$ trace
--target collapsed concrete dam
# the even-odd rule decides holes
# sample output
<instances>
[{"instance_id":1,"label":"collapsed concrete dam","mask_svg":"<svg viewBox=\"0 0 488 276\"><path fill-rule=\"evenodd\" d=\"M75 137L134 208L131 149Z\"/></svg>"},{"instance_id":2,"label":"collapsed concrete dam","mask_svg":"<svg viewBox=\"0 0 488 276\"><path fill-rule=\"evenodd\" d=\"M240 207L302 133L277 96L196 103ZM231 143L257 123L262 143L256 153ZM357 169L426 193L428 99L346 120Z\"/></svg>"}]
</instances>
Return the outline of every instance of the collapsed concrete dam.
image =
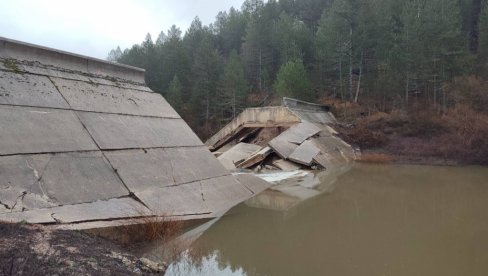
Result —
<instances>
[{"instance_id":1,"label":"collapsed concrete dam","mask_svg":"<svg viewBox=\"0 0 488 276\"><path fill-rule=\"evenodd\" d=\"M190 128L161 95L152 91L144 83L144 69L136 68L7 39L0 37L0 221L43 223L77 224L81 228L116 225L127 219L151 215L177 216L179 220L218 216L233 206L268 187L268 183L250 175L232 176L212 155Z\"/></svg>"}]
</instances>

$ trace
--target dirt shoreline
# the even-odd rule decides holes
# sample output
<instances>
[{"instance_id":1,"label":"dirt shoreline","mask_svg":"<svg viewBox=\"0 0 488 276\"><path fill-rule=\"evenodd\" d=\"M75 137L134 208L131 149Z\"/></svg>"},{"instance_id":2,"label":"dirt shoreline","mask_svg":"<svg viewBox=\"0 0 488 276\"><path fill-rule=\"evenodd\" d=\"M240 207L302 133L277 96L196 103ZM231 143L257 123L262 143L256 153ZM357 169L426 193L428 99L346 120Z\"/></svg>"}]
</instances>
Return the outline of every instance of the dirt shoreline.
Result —
<instances>
[{"instance_id":1,"label":"dirt shoreline","mask_svg":"<svg viewBox=\"0 0 488 276\"><path fill-rule=\"evenodd\" d=\"M40 225L14 224L0 222L0 275L164 275L164 268L156 269L146 263L144 259L139 259L124 248L109 240L78 231L56 230Z\"/></svg>"}]
</instances>

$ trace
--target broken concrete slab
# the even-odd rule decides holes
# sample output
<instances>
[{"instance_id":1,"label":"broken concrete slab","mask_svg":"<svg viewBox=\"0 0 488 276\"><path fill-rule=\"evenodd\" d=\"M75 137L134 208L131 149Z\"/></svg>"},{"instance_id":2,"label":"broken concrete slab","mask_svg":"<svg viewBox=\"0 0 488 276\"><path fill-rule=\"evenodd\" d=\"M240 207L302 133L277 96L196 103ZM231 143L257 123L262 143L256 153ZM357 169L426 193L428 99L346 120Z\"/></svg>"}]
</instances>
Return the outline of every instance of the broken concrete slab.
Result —
<instances>
[{"instance_id":1,"label":"broken concrete slab","mask_svg":"<svg viewBox=\"0 0 488 276\"><path fill-rule=\"evenodd\" d=\"M104 201L100 200L95 202L72 205L61 206L50 209L52 216L57 222L64 223L70 223L86 221L102 220L126 218L147 216L148 215L152 215L152 212L143 205L132 198L115 198Z\"/></svg>"},{"instance_id":2,"label":"broken concrete slab","mask_svg":"<svg viewBox=\"0 0 488 276\"><path fill-rule=\"evenodd\" d=\"M242 168L249 168L263 161L272 151L272 149L268 146L264 147L264 148L248 157L247 159L240 163L239 163L237 167Z\"/></svg>"},{"instance_id":3,"label":"broken concrete slab","mask_svg":"<svg viewBox=\"0 0 488 276\"><path fill-rule=\"evenodd\" d=\"M52 213L50 209L37 209L35 210L31 210L22 212L18 212L0 213L0 221L13 223L26 222L37 224L44 223L54 223L57 221L52 217Z\"/></svg>"},{"instance_id":4,"label":"broken concrete slab","mask_svg":"<svg viewBox=\"0 0 488 276\"><path fill-rule=\"evenodd\" d=\"M348 144L338 137L334 136L328 137L317 137L312 139L315 145L319 148L321 152L314 159L316 162L325 168L337 168L354 161L356 159L356 155L354 149Z\"/></svg>"},{"instance_id":5,"label":"broken concrete slab","mask_svg":"<svg viewBox=\"0 0 488 276\"><path fill-rule=\"evenodd\" d=\"M204 146L200 147L158 149L116 151L104 152L110 162L131 191L138 192L153 188L160 188L173 185L192 182L213 177L227 175L228 173L216 159L212 157L210 152Z\"/></svg>"},{"instance_id":6,"label":"broken concrete slab","mask_svg":"<svg viewBox=\"0 0 488 276\"><path fill-rule=\"evenodd\" d=\"M239 143L221 155L217 158L222 164L226 169L231 170L236 169L236 164L245 160L256 152L261 150L261 146L251 144L243 143Z\"/></svg>"},{"instance_id":7,"label":"broken concrete slab","mask_svg":"<svg viewBox=\"0 0 488 276\"><path fill-rule=\"evenodd\" d=\"M77 204L85 202L91 202L99 200L104 200L128 195L129 191L120 180L113 171L113 169L100 152L92 152L88 153L75 153L57 154L52 156L41 177L41 186L49 198L62 205L69 204Z\"/></svg>"},{"instance_id":8,"label":"broken concrete slab","mask_svg":"<svg viewBox=\"0 0 488 276\"><path fill-rule=\"evenodd\" d=\"M114 114L83 112L77 112L81 120L98 145L102 149L132 149L139 148L170 147L201 146L202 143L185 122L181 119L172 119L134 116Z\"/></svg>"},{"instance_id":9,"label":"broken concrete slab","mask_svg":"<svg viewBox=\"0 0 488 276\"><path fill-rule=\"evenodd\" d=\"M144 84L144 70L7 39L0 38L0 131L0 220L52 223L93 224L115 220L128 222L135 217L159 214L185 214L176 219L188 219L215 216L219 215L248 195L254 194L231 176L203 145L200 140L168 104L160 94L154 93ZM215 199L215 203L204 201L204 194L208 194L208 201ZM222 186L222 194L214 191ZM151 210L145 209L144 205L153 206Z\"/></svg>"},{"instance_id":10,"label":"broken concrete slab","mask_svg":"<svg viewBox=\"0 0 488 276\"><path fill-rule=\"evenodd\" d=\"M204 180L201 181L202 195L206 205L213 213L221 212L221 211L229 209L235 205L231 202L241 202L249 198L254 195L250 190L236 180L236 178L230 175L221 177Z\"/></svg>"},{"instance_id":11,"label":"broken concrete slab","mask_svg":"<svg viewBox=\"0 0 488 276\"><path fill-rule=\"evenodd\" d=\"M202 194L201 183L199 182L193 182L195 183L184 184L177 186L151 189L140 192L136 192L135 195L145 203L154 215L163 216L169 216L212 213L211 212L206 204Z\"/></svg>"},{"instance_id":12,"label":"broken concrete slab","mask_svg":"<svg viewBox=\"0 0 488 276\"><path fill-rule=\"evenodd\" d=\"M264 180L251 174L237 174L235 176L239 182L245 186L255 194L258 194L270 187L271 185L270 183Z\"/></svg>"},{"instance_id":13,"label":"broken concrete slab","mask_svg":"<svg viewBox=\"0 0 488 276\"><path fill-rule=\"evenodd\" d=\"M276 137L275 139L271 140L268 144L273 150L273 151L277 153L281 158L286 159L293 153L298 146L299 145L290 142L282 138Z\"/></svg>"},{"instance_id":14,"label":"broken concrete slab","mask_svg":"<svg viewBox=\"0 0 488 276\"><path fill-rule=\"evenodd\" d=\"M311 123L305 121L291 127L270 141L268 144L278 155L284 159L288 159L291 154L295 151L300 144L310 137L315 135L321 131L321 129L315 125Z\"/></svg>"},{"instance_id":15,"label":"broken concrete slab","mask_svg":"<svg viewBox=\"0 0 488 276\"><path fill-rule=\"evenodd\" d=\"M0 106L0 117L2 121L0 145L0 155L4 155L24 153L35 153L58 152L98 150L98 148L85 130L74 112L66 110L51 109L24 107Z\"/></svg>"},{"instance_id":16,"label":"broken concrete slab","mask_svg":"<svg viewBox=\"0 0 488 276\"><path fill-rule=\"evenodd\" d=\"M0 79L3 79L0 83L0 104L32 106L37 107L69 108L67 103L49 79L45 76L41 76L0 71Z\"/></svg>"},{"instance_id":17,"label":"broken concrete slab","mask_svg":"<svg viewBox=\"0 0 488 276\"><path fill-rule=\"evenodd\" d=\"M161 95L154 93L149 93L112 86L84 82L57 78L52 78L58 89L73 109L77 110L110 113L144 116L164 117L169 118L181 118L176 112Z\"/></svg>"},{"instance_id":18,"label":"broken concrete slab","mask_svg":"<svg viewBox=\"0 0 488 276\"><path fill-rule=\"evenodd\" d=\"M306 141L305 141L299 146L294 150L292 154L290 154L289 159L290 160L294 162L308 166L312 165L313 158L314 158L320 153L320 149L315 146L313 142L312 142L308 140Z\"/></svg>"},{"instance_id":19,"label":"broken concrete slab","mask_svg":"<svg viewBox=\"0 0 488 276\"><path fill-rule=\"evenodd\" d=\"M297 165L293 163L283 159L280 159L273 162L272 163L273 165L277 167L281 170L286 171L294 171L300 169L300 166Z\"/></svg>"},{"instance_id":20,"label":"broken concrete slab","mask_svg":"<svg viewBox=\"0 0 488 276\"><path fill-rule=\"evenodd\" d=\"M291 127L275 138L282 140L290 142L290 143L299 144L303 143L305 140L321 131L321 129L314 124L305 121Z\"/></svg>"}]
</instances>

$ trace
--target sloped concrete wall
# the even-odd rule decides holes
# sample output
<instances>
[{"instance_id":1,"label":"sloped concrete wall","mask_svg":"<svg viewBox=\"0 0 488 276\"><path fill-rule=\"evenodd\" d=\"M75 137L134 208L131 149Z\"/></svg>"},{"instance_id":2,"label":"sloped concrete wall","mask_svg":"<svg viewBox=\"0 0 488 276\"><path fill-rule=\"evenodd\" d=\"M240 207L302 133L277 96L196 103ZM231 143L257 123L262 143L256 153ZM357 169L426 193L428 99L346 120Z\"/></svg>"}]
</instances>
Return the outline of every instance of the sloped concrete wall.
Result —
<instances>
[{"instance_id":1,"label":"sloped concrete wall","mask_svg":"<svg viewBox=\"0 0 488 276\"><path fill-rule=\"evenodd\" d=\"M244 180L240 181L228 173L213 156L189 127L161 95L154 93L144 85L144 70L16 41L0 38L0 220L19 221L24 220L35 223L74 223L100 220L121 219L151 215L181 216L181 220L192 216L215 216L267 187L266 182Z\"/></svg>"}]
</instances>

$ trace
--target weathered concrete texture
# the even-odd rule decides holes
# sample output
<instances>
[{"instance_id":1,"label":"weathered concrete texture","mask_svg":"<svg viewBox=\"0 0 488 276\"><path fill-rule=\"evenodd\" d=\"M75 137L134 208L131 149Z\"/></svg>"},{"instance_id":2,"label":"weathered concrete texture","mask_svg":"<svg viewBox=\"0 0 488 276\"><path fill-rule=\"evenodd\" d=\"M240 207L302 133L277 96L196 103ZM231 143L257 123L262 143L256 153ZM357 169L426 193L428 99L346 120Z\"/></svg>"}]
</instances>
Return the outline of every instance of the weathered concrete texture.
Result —
<instances>
[{"instance_id":1,"label":"weathered concrete texture","mask_svg":"<svg viewBox=\"0 0 488 276\"><path fill-rule=\"evenodd\" d=\"M165 147L200 146L203 144L182 119L154 118L102 113L78 112L79 117L101 149L131 149L142 148Z\"/></svg>"},{"instance_id":2,"label":"weathered concrete texture","mask_svg":"<svg viewBox=\"0 0 488 276\"><path fill-rule=\"evenodd\" d=\"M94 153L80 153L58 154L52 156L42 176L41 183L42 188L49 197L62 205L69 204L76 204L86 202L90 202L124 196L129 194L129 192L115 174L110 166L99 151Z\"/></svg>"},{"instance_id":3,"label":"weathered concrete texture","mask_svg":"<svg viewBox=\"0 0 488 276\"><path fill-rule=\"evenodd\" d=\"M31 210L20 212L16 212L0 213L0 221L15 223L22 222L37 223L35 224L42 223L55 223L56 221L52 216L50 209L37 209L35 210Z\"/></svg>"},{"instance_id":4,"label":"weathered concrete texture","mask_svg":"<svg viewBox=\"0 0 488 276\"><path fill-rule=\"evenodd\" d=\"M0 155L16 154L23 153L37 153L54 152L77 151L97 150L97 147L83 127L76 115L73 111L24 107L0 106L1 129L0 136Z\"/></svg>"},{"instance_id":5,"label":"weathered concrete texture","mask_svg":"<svg viewBox=\"0 0 488 276\"><path fill-rule=\"evenodd\" d=\"M52 208L51 211L53 213L52 217L57 221L63 223L67 223L98 220L117 219L131 217L140 217L152 214L147 208L138 202L131 198L115 198L105 201L99 201L74 205L69 205Z\"/></svg>"},{"instance_id":6,"label":"weathered concrete texture","mask_svg":"<svg viewBox=\"0 0 488 276\"><path fill-rule=\"evenodd\" d=\"M312 139L313 143L320 149L321 153L313 158L316 162L325 168L337 168L354 161L356 158L356 154L354 150L350 145L346 143L341 139L337 137L333 136L327 137L317 137Z\"/></svg>"},{"instance_id":7,"label":"weathered concrete texture","mask_svg":"<svg viewBox=\"0 0 488 276\"><path fill-rule=\"evenodd\" d=\"M116 170L131 191L138 192L153 188L159 188L181 184L228 174L221 165L211 154L205 147L196 147L194 148L176 148L137 150L114 151L105 153L110 162Z\"/></svg>"},{"instance_id":8,"label":"weathered concrete texture","mask_svg":"<svg viewBox=\"0 0 488 276\"><path fill-rule=\"evenodd\" d=\"M175 215L200 214L211 213L203 198L200 181L192 183L169 187L152 189L141 192L136 192L135 195L143 201L151 210L156 215L164 216Z\"/></svg>"},{"instance_id":9,"label":"weathered concrete texture","mask_svg":"<svg viewBox=\"0 0 488 276\"><path fill-rule=\"evenodd\" d=\"M231 202L241 202L253 196L253 193L247 188L243 185L238 182L235 177L230 175L226 176L204 180L201 181L202 195L208 208L213 212L216 213L220 211L229 209L235 205Z\"/></svg>"},{"instance_id":10,"label":"weathered concrete texture","mask_svg":"<svg viewBox=\"0 0 488 276\"><path fill-rule=\"evenodd\" d=\"M0 157L0 202L11 207L16 206L15 210L44 208L58 205L82 203L128 195L129 192L113 172L113 170L100 152L91 152L87 153L74 153L6 156Z\"/></svg>"},{"instance_id":11,"label":"weathered concrete texture","mask_svg":"<svg viewBox=\"0 0 488 276\"><path fill-rule=\"evenodd\" d=\"M320 153L320 149L314 145L314 143L308 140L304 141L301 145L297 147L289 157L290 160L303 165L309 166L311 165L314 158Z\"/></svg>"},{"instance_id":12,"label":"weathered concrete texture","mask_svg":"<svg viewBox=\"0 0 488 276\"><path fill-rule=\"evenodd\" d=\"M95 84L78 81L69 80L57 78L52 79L61 93L73 109L77 110L134 115L174 118L180 118L176 112L163 97L155 93L149 93L122 88L105 85Z\"/></svg>"},{"instance_id":13,"label":"weathered concrete texture","mask_svg":"<svg viewBox=\"0 0 488 276\"><path fill-rule=\"evenodd\" d=\"M17 105L24 105L38 107L69 108L68 104L66 102L56 89L52 83L47 77L9 72L4 72L0 71L0 78L2 81L0 84L0 104Z\"/></svg>"},{"instance_id":14,"label":"weathered concrete texture","mask_svg":"<svg viewBox=\"0 0 488 276\"><path fill-rule=\"evenodd\" d=\"M258 194L265 190L269 187L269 183L253 175L249 174L237 174L235 176L239 182L245 186L255 194Z\"/></svg>"},{"instance_id":15,"label":"weathered concrete texture","mask_svg":"<svg viewBox=\"0 0 488 276\"><path fill-rule=\"evenodd\" d=\"M250 190L228 173L206 148L188 126L160 94L154 93L144 84L144 70L6 39L0 37L0 220L37 223L81 223L114 220L128 221L142 216L163 215L185 215L180 219L188 219L219 214L253 194Z\"/></svg>"},{"instance_id":16,"label":"weathered concrete texture","mask_svg":"<svg viewBox=\"0 0 488 276\"><path fill-rule=\"evenodd\" d=\"M251 108L246 109L232 121L213 136L206 141L206 145L213 150L216 150L225 144L244 128L249 127L272 127L277 125L280 126L289 126L300 122L300 119L296 116L288 109L281 106L275 107Z\"/></svg>"},{"instance_id":17,"label":"weathered concrete texture","mask_svg":"<svg viewBox=\"0 0 488 276\"><path fill-rule=\"evenodd\" d=\"M217 158L222 164L225 168L229 170L236 169L236 162L243 161L248 158L255 153L261 150L261 147L257 145L243 143L239 143L221 155Z\"/></svg>"},{"instance_id":18,"label":"weathered concrete texture","mask_svg":"<svg viewBox=\"0 0 488 276\"><path fill-rule=\"evenodd\" d=\"M300 166L288 161L283 159L281 159L274 161L272 164L277 167L281 170L286 171L292 171L300 169Z\"/></svg>"}]
</instances>

